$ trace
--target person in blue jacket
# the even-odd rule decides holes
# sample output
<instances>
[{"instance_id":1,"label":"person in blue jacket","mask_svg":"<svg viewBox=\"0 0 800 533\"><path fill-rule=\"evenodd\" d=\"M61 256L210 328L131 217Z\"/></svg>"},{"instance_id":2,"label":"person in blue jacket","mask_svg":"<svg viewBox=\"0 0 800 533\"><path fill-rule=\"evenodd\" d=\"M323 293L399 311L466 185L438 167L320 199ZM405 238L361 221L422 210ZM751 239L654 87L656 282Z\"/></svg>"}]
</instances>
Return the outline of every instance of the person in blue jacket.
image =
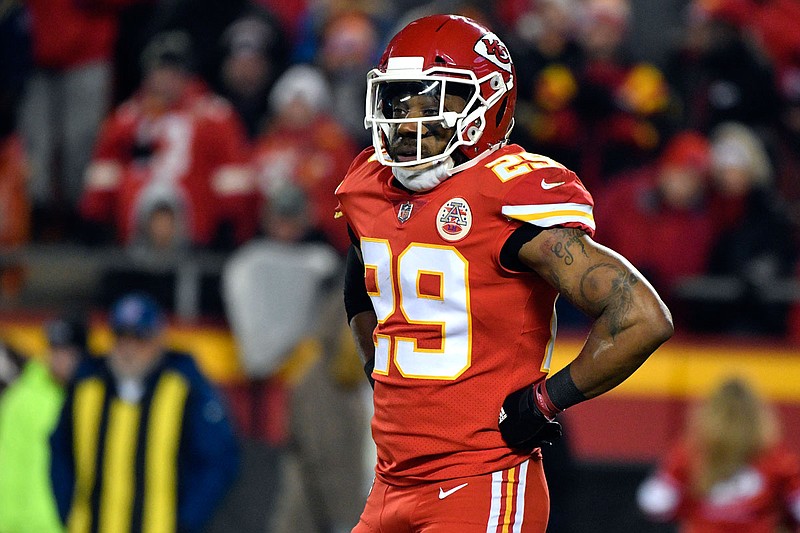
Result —
<instances>
[{"instance_id":1,"label":"person in blue jacket","mask_svg":"<svg viewBox=\"0 0 800 533\"><path fill-rule=\"evenodd\" d=\"M110 322L115 342L107 357L87 358L77 370L51 441L51 479L60 517L70 533L99 533L138 532L191 533L202 531L235 479L238 462L238 446L226 409L213 385L201 373L190 355L167 350L164 343L165 318L152 297L131 293L117 301L111 309Z\"/></svg>"}]
</instances>

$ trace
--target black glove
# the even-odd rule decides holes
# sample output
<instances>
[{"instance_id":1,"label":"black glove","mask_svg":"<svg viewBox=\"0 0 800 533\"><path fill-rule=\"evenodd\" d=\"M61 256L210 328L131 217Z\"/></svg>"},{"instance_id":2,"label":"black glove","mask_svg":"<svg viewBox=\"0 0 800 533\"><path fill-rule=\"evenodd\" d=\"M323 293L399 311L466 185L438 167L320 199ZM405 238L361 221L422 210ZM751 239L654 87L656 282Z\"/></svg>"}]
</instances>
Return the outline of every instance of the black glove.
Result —
<instances>
[{"instance_id":1,"label":"black glove","mask_svg":"<svg viewBox=\"0 0 800 533\"><path fill-rule=\"evenodd\" d=\"M505 400L501 409L499 419L499 429L504 440L509 447L516 449L531 450L544 444L551 444L556 439L562 436L562 427L557 421L547 419L534 404L533 385L529 385L508 395Z\"/></svg>"}]
</instances>

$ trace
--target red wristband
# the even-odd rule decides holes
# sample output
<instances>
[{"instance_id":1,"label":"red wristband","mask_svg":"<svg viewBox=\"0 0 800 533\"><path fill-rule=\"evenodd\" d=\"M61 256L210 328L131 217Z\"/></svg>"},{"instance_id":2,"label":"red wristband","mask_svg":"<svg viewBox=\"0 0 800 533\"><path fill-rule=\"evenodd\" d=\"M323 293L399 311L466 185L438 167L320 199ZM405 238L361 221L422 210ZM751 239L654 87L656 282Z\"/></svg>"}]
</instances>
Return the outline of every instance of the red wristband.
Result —
<instances>
[{"instance_id":1,"label":"red wristband","mask_svg":"<svg viewBox=\"0 0 800 533\"><path fill-rule=\"evenodd\" d=\"M558 408L551 400L547 391L544 378L533 385L533 397L535 405L544 416L549 420L553 420L557 414L564 410Z\"/></svg>"}]
</instances>

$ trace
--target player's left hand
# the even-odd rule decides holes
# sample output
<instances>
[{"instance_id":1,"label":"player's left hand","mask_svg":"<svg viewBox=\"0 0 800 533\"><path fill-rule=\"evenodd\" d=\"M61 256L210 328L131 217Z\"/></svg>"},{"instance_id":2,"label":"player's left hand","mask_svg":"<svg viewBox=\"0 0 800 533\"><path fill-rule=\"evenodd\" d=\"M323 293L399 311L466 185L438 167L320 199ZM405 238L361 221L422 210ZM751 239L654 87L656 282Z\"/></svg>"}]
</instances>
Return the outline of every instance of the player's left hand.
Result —
<instances>
[{"instance_id":1,"label":"player's left hand","mask_svg":"<svg viewBox=\"0 0 800 533\"><path fill-rule=\"evenodd\" d=\"M531 450L544 444L550 444L562 436L562 427L557 421L546 418L536 406L534 402L532 384L507 395L499 414L499 429L504 440L509 447L516 449Z\"/></svg>"}]
</instances>

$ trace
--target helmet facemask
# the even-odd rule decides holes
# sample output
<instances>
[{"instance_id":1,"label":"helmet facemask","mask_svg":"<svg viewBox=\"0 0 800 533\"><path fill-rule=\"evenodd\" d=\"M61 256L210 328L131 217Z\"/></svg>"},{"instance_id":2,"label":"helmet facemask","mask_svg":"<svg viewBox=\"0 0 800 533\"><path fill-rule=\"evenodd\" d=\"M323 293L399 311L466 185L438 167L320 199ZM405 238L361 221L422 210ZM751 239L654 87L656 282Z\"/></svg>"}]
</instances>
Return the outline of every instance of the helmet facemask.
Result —
<instances>
[{"instance_id":1,"label":"helmet facemask","mask_svg":"<svg viewBox=\"0 0 800 533\"><path fill-rule=\"evenodd\" d=\"M385 165L395 167L412 167L446 161L459 147L474 145L480 138L486 123L486 113L508 90L501 76L495 73L478 80L472 71L446 67L434 67L424 72L420 69L392 68L392 60L385 73L375 68L368 76L365 126L372 129L373 144L379 161ZM424 141L430 135L440 142ZM392 58L411 60L418 58Z\"/></svg>"}]
</instances>

